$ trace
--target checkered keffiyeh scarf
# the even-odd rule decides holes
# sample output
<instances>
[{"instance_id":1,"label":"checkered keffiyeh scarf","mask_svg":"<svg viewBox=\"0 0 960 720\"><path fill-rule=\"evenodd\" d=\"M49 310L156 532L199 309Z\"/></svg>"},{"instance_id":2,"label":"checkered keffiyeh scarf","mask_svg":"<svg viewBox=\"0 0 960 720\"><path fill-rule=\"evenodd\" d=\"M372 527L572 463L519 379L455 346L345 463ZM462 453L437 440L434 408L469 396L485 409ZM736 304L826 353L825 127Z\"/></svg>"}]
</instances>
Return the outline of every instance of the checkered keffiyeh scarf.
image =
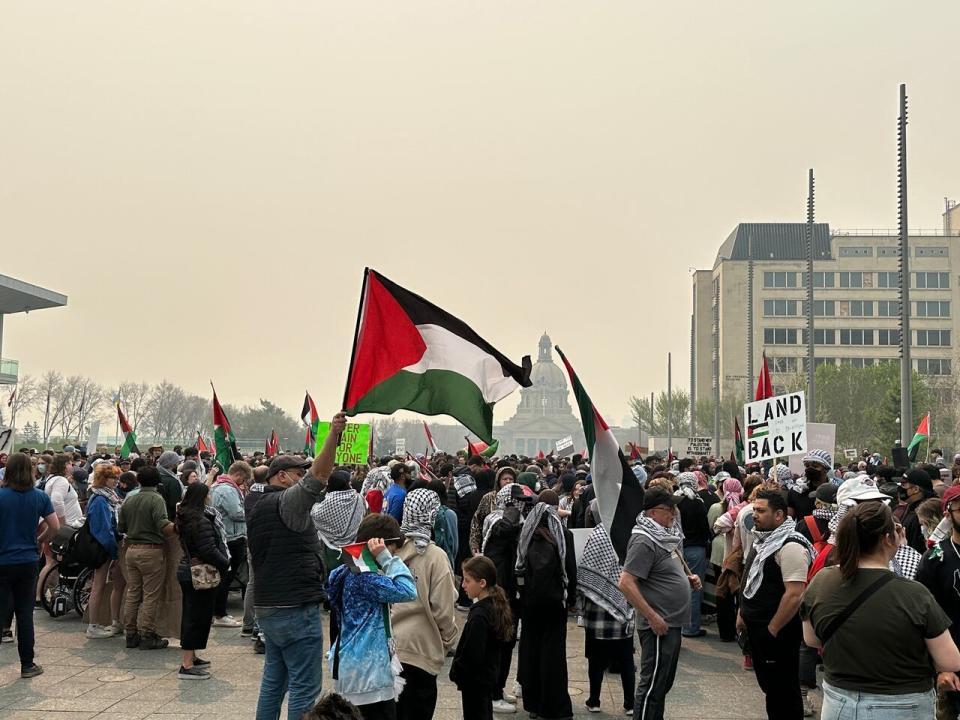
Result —
<instances>
[{"instance_id":1,"label":"checkered keffiyeh scarf","mask_svg":"<svg viewBox=\"0 0 960 720\"><path fill-rule=\"evenodd\" d=\"M683 472L678 477L677 481L678 485L678 489L674 494L678 496L684 496L690 500L701 499L697 493L698 485L698 480L696 475L692 472Z\"/></svg>"},{"instance_id":2,"label":"checkered keffiyeh scarf","mask_svg":"<svg viewBox=\"0 0 960 720\"><path fill-rule=\"evenodd\" d=\"M619 622L626 623L632 619L632 610L618 586L622 567L619 563L609 536L603 526L598 524L592 531L585 544L582 557L577 566L577 586L580 592L594 603L602 608Z\"/></svg>"},{"instance_id":3,"label":"checkered keffiyeh scarf","mask_svg":"<svg viewBox=\"0 0 960 720\"><path fill-rule=\"evenodd\" d=\"M417 554L423 554L431 541L431 534L440 505L438 494L430 489L421 488L408 493L404 501L401 530L406 537L414 539Z\"/></svg>"},{"instance_id":4,"label":"checkered keffiyeh scarf","mask_svg":"<svg viewBox=\"0 0 960 720\"><path fill-rule=\"evenodd\" d=\"M319 538L323 544L332 549L339 549L354 542L361 522L366 512L366 504L361 495L351 489L328 493L321 502L314 505L311 511L311 517Z\"/></svg>"},{"instance_id":5,"label":"checkered keffiyeh scarf","mask_svg":"<svg viewBox=\"0 0 960 720\"><path fill-rule=\"evenodd\" d=\"M384 492L392 483L389 469L385 466L381 466L370 470L363 482L360 495L365 496L370 489L376 489Z\"/></svg>"},{"instance_id":6,"label":"checkered keffiyeh scarf","mask_svg":"<svg viewBox=\"0 0 960 720\"><path fill-rule=\"evenodd\" d=\"M468 472L457 476L455 476L453 482L455 491L458 497L462 498L477 489L476 482L472 475Z\"/></svg>"},{"instance_id":7,"label":"checkered keffiyeh scarf","mask_svg":"<svg viewBox=\"0 0 960 720\"><path fill-rule=\"evenodd\" d=\"M558 550L561 568L565 568L566 542L563 525L554 506L541 502L536 504L524 521L518 541L515 569L518 576L522 576L525 572L526 558L530 543L535 532L546 517L546 526ZM567 577L566 571L562 571L564 594L566 598Z\"/></svg>"},{"instance_id":8,"label":"checkered keffiyeh scarf","mask_svg":"<svg viewBox=\"0 0 960 720\"><path fill-rule=\"evenodd\" d=\"M900 545L889 564L890 569L897 575L911 580L915 579L916 574L922 557L918 552L908 545ZM830 521L829 526L831 535L830 543L835 546L837 542L836 534L840 522L851 509L857 505L854 503L840 506L838 511Z\"/></svg>"},{"instance_id":9,"label":"checkered keffiyeh scarf","mask_svg":"<svg viewBox=\"0 0 960 720\"><path fill-rule=\"evenodd\" d=\"M744 597L750 599L755 595L762 583L765 562L783 547L787 540L793 540L803 545L809 554L809 563L815 559L815 552L809 540L796 531L796 522L791 518L787 518L776 530L768 531L753 530L753 548L751 552L755 554L746 577L743 593Z\"/></svg>"},{"instance_id":10,"label":"checkered keffiyeh scarf","mask_svg":"<svg viewBox=\"0 0 960 720\"><path fill-rule=\"evenodd\" d=\"M642 513L636 518L636 525L632 530L632 534L641 534L647 537L664 550L670 553L682 548L683 536L682 528L677 517L670 528L666 528Z\"/></svg>"},{"instance_id":11,"label":"checkered keffiyeh scarf","mask_svg":"<svg viewBox=\"0 0 960 720\"><path fill-rule=\"evenodd\" d=\"M485 517L483 524L483 535L481 547L481 553L486 545L489 536L495 524L503 518L503 512L508 507L515 506L520 503L512 497L513 486L521 487L516 483L509 483L498 491L494 498L493 507L492 511Z\"/></svg>"}]
</instances>

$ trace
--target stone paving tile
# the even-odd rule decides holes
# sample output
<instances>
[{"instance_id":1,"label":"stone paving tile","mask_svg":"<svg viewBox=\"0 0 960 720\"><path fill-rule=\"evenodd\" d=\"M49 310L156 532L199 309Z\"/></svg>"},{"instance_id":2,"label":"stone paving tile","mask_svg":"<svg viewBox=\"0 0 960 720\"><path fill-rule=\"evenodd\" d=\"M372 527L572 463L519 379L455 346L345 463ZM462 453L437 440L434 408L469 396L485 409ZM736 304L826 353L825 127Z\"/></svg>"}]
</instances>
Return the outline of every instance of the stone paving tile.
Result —
<instances>
[{"instance_id":1,"label":"stone paving tile","mask_svg":"<svg viewBox=\"0 0 960 720\"><path fill-rule=\"evenodd\" d=\"M41 611L36 613L37 659L45 668L45 674L30 680L20 680L15 645L0 645L0 720L227 720L240 720L254 717L264 657L253 654L250 640L240 637L238 629L214 628L205 657L212 662L212 679L204 682L181 682L176 676L180 654L175 642L169 650L154 651L126 650L122 638L87 640L78 617L53 620ZM739 648L709 637L702 640L684 640L675 686L666 701L667 720L699 720L707 716L721 720L760 720L766 716L754 675L741 669ZM586 663L583 653L583 631L570 622L567 641L568 687L576 718L592 717L583 706L588 689ZM436 720L451 720L462 717L459 692L447 679L449 658L440 673ZM600 706L608 716L622 716L622 694L619 677L605 675ZM328 663L324 663L323 688L332 688ZM507 689L512 691L516 668L515 659ZM527 720L522 709L514 718Z\"/></svg>"}]
</instances>

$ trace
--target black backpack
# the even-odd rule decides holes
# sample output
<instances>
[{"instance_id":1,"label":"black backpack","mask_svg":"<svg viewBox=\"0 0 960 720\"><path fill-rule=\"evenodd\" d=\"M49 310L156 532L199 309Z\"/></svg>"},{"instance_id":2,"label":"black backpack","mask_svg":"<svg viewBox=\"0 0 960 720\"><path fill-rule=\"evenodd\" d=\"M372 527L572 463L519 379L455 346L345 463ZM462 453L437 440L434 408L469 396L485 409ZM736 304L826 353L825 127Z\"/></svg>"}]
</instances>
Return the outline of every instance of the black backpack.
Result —
<instances>
[{"instance_id":1,"label":"black backpack","mask_svg":"<svg viewBox=\"0 0 960 720\"><path fill-rule=\"evenodd\" d=\"M564 577L565 569L561 563L558 548L539 533L535 532L529 543L524 570L521 598L524 605L531 606L562 606L564 602Z\"/></svg>"}]
</instances>

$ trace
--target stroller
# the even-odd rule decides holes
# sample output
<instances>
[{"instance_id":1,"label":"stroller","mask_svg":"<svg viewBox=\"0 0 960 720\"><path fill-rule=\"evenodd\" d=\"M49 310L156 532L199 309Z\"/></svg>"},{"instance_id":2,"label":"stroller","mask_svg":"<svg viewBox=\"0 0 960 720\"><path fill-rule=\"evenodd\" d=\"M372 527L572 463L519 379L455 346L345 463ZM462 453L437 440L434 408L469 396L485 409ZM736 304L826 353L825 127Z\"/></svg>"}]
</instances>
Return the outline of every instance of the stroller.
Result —
<instances>
[{"instance_id":1,"label":"stroller","mask_svg":"<svg viewBox=\"0 0 960 720\"><path fill-rule=\"evenodd\" d=\"M41 572L39 580L41 604L51 617L56 618L64 616L72 610L82 617L86 610L93 582L94 571L73 559L71 555L77 529L67 526L61 528L49 544L51 553L57 563L45 573Z\"/></svg>"}]
</instances>

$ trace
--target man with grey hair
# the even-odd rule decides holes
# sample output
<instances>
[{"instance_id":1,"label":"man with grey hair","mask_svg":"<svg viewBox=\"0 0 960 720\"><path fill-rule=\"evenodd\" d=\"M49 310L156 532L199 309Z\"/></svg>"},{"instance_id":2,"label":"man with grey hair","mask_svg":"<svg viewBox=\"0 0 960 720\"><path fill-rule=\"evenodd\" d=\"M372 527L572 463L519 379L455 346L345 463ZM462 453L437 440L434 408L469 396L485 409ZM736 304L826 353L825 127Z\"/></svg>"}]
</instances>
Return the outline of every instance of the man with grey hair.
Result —
<instances>
[{"instance_id":1,"label":"man with grey hair","mask_svg":"<svg viewBox=\"0 0 960 720\"><path fill-rule=\"evenodd\" d=\"M176 518L176 508L183 495L183 488L176 473L177 468L182 460L175 451L164 451L157 460L157 469L160 475L160 485L158 489L167 509L168 518L172 523Z\"/></svg>"}]
</instances>

